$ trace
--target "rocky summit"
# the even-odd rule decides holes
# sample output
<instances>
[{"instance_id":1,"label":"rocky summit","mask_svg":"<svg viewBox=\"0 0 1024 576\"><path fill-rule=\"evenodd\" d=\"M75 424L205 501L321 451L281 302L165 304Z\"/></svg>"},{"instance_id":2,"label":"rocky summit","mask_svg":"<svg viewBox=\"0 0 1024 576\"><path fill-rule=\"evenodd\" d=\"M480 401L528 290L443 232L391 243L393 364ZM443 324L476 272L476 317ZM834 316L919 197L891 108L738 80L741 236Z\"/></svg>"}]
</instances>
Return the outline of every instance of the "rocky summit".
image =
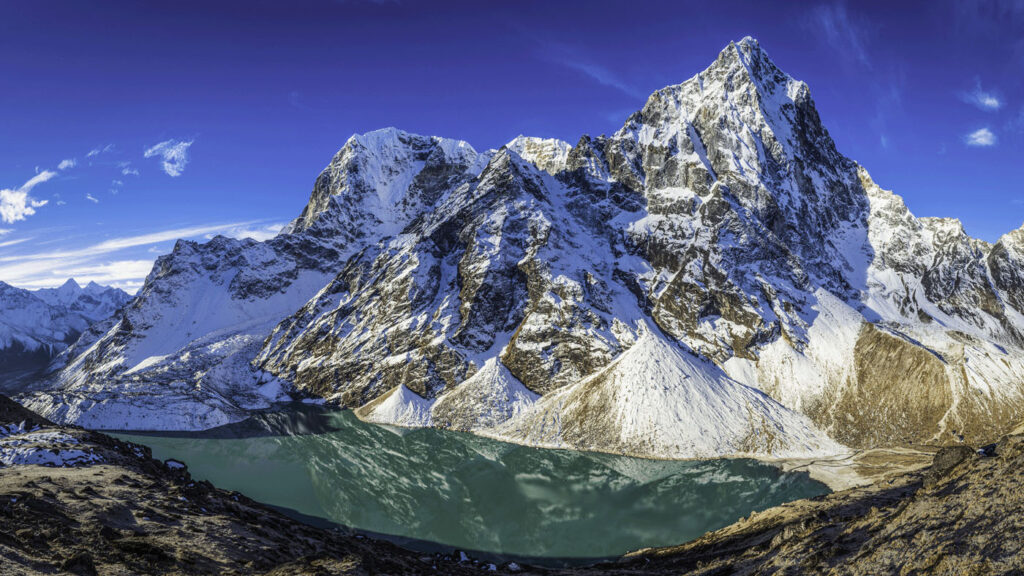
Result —
<instances>
[{"instance_id":1,"label":"rocky summit","mask_svg":"<svg viewBox=\"0 0 1024 576\"><path fill-rule=\"evenodd\" d=\"M673 458L743 455L805 457L880 446L991 441L1021 419L1024 400L1024 231L1010 232L993 245L967 235L957 219L915 218L899 197L875 184L865 168L839 153L815 107L808 86L783 72L754 39L729 44L706 70L657 92L611 136L583 136L575 144L520 136L501 149L478 152L465 142L386 129L350 138L317 179L308 204L288 227L268 242L217 237L204 244L182 242L157 262L137 295L114 317L89 329L55 361L42 391L22 397L29 406L55 421L105 429L201 429L231 422L290 394L318 397L355 409L367 420L409 426L449 427L528 444Z\"/></svg>"}]
</instances>

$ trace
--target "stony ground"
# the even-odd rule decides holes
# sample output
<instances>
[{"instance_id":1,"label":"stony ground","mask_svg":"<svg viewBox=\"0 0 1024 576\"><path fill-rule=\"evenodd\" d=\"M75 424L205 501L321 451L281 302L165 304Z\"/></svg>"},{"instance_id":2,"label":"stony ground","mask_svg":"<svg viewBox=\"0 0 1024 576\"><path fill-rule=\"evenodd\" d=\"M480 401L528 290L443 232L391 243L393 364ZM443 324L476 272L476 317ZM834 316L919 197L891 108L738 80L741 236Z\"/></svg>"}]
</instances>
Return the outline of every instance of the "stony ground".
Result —
<instances>
[{"instance_id":1,"label":"stony ground","mask_svg":"<svg viewBox=\"0 0 1024 576\"><path fill-rule=\"evenodd\" d=\"M144 448L81 429L55 426L0 396L0 427L26 423L22 428L58 432L77 439L76 449L87 451L99 460L65 467L26 465L0 467L0 575L73 573L111 575L146 574L463 574L504 573L564 575L601 574L694 574L698 575L815 574L1024 574L1024 490L1024 435L1010 436L981 453L964 446L941 449L930 468L887 478L872 485L773 508L682 546L641 551L618 561L570 570L550 570L526 566L491 566L454 556L417 554L355 533L320 529L298 522L241 495L191 480L186 469L152 459ZM18 434L10 433L0 440L0 459L5 449Z\"/></svg>"},{"instance_id":2,"label":"stony ground","mask_svg":"<svg viewBox=\"0 0 1024 576\"><path fill-rule=\"evenodd\" d=\"M220 490L205 482L194 482L186 471L150 458L143 448L78 428L56 427L0 395L0 426L25 422L28 428L41 425L39 432L58 430L79 440L76 447L102 458L100 463L63 467L28 465L0 467L0 575L57 574L104 575L173 574L271 574L275 576L334 574L481 574L488 567L443 556L425 556L355 534L320 529L305 525L236 493Z\"/></svg>"},{"instance_id":3,"label":"stony ground","mask_svg":"<svg viewBox=\"0 0 1024 576\"><path fill-rule=\"evenodd\" d=\"M964 445L940 450L931 468L867 487L832 494L819 499L798 501L758 513L735 524L678 547L642 551L616 565L593 568L618 574L775 575L829 574L842 575L885 574L1024 574L1024 490L1024 436L1009 436L982 456Z\"/></svg>"}]
</instances>

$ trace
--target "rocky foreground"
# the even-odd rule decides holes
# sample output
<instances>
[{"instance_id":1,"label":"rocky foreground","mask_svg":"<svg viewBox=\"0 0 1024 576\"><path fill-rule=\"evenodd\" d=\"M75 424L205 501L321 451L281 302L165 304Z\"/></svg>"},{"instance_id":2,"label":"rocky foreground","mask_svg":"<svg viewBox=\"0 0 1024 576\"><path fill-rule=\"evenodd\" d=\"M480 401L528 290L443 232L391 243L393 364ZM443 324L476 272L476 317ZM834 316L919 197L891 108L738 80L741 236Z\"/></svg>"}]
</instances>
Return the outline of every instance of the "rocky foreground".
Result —
<instances>
[{"instance_id":1,"label":"rocky foreground","mask_svg":"<svg viewBox=\"0 0 1024 576\"><path fill-rule=\"evenodd\" d=\"M315 528L289 518L242 495L214 488L210 483L193 481L184 466L171 460L165 463L150 458L148 449L78 428L58 427L0 395L0 575L68 574L91 575L183 574L272 574L276 576L334 574L417 574L437 571L446 574L481 574L481 567L440 556L423 556L365 536Z\"/></svg>"},{"instance_id":2,"label":"rocky foreground","mask_svg":"<svg viewBox=\"0 0 1024 576\"><path fill-rule=\"evenodd\" d=\"M423 555L354 533L310 527L241 495L192 480L183 464L153 460L145 448L78 428L57 426L0 395L0 574L479 574L484 573L553 574L1019 574L1024 568L1023 541L1024 515L1024 435L1012 435L979 451L961 445L940 450L930 468L816 499L798 501L755 514L735 524L678 547L640 551L619 560L576 569L552 570L516 564L493 565L464 558L460 553Z\"/></svg>"}]
</instances>

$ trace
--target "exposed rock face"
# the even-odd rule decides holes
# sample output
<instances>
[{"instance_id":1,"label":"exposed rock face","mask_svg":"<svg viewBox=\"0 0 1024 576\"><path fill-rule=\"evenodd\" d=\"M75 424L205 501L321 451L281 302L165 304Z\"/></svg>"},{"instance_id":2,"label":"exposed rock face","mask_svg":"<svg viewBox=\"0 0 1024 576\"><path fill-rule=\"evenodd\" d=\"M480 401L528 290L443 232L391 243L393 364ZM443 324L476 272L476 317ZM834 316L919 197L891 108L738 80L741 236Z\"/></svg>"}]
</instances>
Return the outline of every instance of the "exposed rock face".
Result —
<instances>
[{"instance_id":1,"label":"exposed rock face","mask_svg":"<svg viewBox=\"0 0 1024 576\"><path fill-rule=\"evenodd\" d=\"M969 237L956 220L913 217L900 198L876 185L864 169L839 153L819 118L807 86L779 70L754 39L731 43L706 70L683 83L660 90L611 137L582 137L576 144L520 137L499 150L478 153L465 143L387 129L351 138L317 180L307 208L280 236L263 244L219 239L204 245L181 244L156 267L139 295L113 324L83 336L46 394L28 400L50 417L108 428L197 428L234 420L290 387L360 410L368 418L400 424L449 426L514 440L665 457L813 453L839 449L908 443L988 440L1006 431L1024 412L1022 232L1010 233L993 246ZM616 369L650 353L632 350L646 337L673 368L640 361L632 372ZM698 412L709 414L710 428L693 427ZM694 443L697 428L716 445Z\"/></svg>"},{"instance_id":2,"label":"exposed rock face","mask_svg":"<svg viewBox=\"0 0 1024 576\"><path fill-rule=\"evenodd\" d=\"M0 282L0 389L10 392L17 391L23 382L29 381L48 365L50 361L71 344L92 324L109 317L129 300L130 296L120 289L104 287L94 283L82 287L70 278L65 284L58 288L31 291L17 288Z\"/></svg>"}]
</instances>

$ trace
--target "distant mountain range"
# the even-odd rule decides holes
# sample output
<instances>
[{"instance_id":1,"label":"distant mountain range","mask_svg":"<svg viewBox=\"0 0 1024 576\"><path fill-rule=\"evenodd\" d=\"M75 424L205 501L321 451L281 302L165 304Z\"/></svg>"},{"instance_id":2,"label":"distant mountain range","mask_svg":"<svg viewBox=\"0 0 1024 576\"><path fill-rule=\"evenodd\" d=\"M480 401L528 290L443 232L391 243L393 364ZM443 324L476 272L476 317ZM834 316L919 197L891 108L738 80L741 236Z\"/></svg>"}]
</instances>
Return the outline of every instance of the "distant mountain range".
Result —
<instances>
[{"instance_id":1,"label":"distant mountain range","mask_svg":"<svg viewBox=\"0 0 1024 576\"><path fill-rule=\"evenodd\" d=\"M65 284L58 288L31 291L14 287L0 281L0 390L15 390L47 367L50 361L78 338L91 324L109 317L130 299L129 295L120 289L105 287L91 282L83 288L70 278Z\"/></svg>"},{"instance_id":2,"label":"distant mountain range","mask_svg":"<svg viewBox=\"0 0 1024 576\"><path fill-rule=\"evenodd\" d=\"M53 420L106 429L193 429L224 425L295 391L350 407L367 420L401 425L449 427L528 444L666 457L823 454L854 447L994 438L1020 421L1024 402L1024 231L1011 232L993 244L969 237L956 219L916 218L898 196L877 186L863 167L840 154L820 119L807 86L780 70L753 38L727 46L709 67L684 83L659 90L615 134L569 142L520 137L498 150L478 152L465 142L386 129L350 138L317 179L308 205L286 229L268 242L217 237L204 244L182 241L158 261L137 295L113 317L89 329L56 362L44 390L22 400Z\"/></svg>"}]
</instances>

